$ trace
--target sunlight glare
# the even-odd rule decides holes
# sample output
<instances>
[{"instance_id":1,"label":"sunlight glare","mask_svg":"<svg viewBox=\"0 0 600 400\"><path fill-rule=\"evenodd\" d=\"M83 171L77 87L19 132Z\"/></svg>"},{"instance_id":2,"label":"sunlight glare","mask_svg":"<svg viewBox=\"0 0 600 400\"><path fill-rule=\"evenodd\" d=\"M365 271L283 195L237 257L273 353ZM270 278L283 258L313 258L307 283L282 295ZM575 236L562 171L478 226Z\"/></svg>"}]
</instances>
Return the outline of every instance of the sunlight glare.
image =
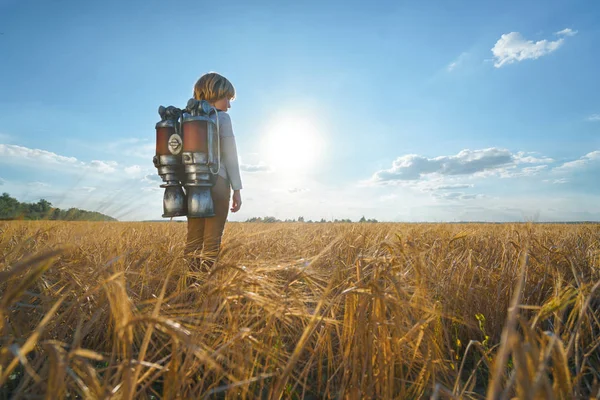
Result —
<instances>
[{"instance_id":1,"label":"sunlight glare","mask_svg":"<svg viewBox=\"0 0 600 400\"><path fill-rule=\"evenodd\" d=\"M320 158L324 147L324 139L321 132L313 121L309 117L283 116L285 117L276 118L268 127L263 148L266 152L267 161L274 170L288 172L296 174L307 171L313 168Z\"/></svg>"}]
</instances>

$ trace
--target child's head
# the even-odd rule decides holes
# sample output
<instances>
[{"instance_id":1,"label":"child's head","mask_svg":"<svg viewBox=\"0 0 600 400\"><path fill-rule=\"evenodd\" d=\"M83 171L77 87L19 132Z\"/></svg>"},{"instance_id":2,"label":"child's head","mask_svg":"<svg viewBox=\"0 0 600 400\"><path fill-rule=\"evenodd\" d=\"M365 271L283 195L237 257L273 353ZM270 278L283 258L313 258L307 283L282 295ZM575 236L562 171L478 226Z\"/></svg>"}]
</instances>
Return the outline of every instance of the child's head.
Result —
<instances>
[{"instance_id":1,"label":"child's head","mask_svg":"<svg viewBox=\"0 0 600 400\"><path fill-rule=\"evenodd\" d=\"M210 72L201 76L195 84L193 93L195 100L205 100L220 110L225 111L230 107L229 101L235 99L235 88L229 80L223 76L215 72Z\"/></svg>"}]
</instances>

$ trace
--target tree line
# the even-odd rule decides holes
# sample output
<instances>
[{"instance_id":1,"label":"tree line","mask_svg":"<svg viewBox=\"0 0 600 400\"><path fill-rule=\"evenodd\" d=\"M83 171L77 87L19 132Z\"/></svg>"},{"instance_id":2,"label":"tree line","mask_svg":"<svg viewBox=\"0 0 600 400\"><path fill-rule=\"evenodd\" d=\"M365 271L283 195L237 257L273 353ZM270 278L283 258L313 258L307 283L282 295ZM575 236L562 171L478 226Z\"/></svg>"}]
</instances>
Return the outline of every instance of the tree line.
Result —
<instances>
[{"instance_id":1,"label":"tree line","mask_svg":"<svg viewBox=\"0 0 600 400\"><path fill-rule=\"evenodd\" d=\"M77 208L70 208L66 210L54 207L50 202L44 199L40 199L37 203L28 203L20 202L15 198L11 197L8 193L3 193L0 199L0 220L56 220L79 221L117 221L116 219L98 212L82 210Z\"/></svg>"},{"instance_id":2,"label":"tree line","mask_svg":"<svg viewBox=\"0 0 600 400\"><path fill-rule=\"evenodd\" d=\"M297 219L289 219L281 220L271 216L264 217L253 217L246 220L245 222L271 223L282 222L291 223L289 222L310 223L350 223L354 222L350 219L342 219L326 220L323 218L319 220L311 221L313 220L306 220L301 216ZM376 223L379 222L375 219L366 219L364 216L356 222L363 223Z\"/></svg>"}]
</instances>

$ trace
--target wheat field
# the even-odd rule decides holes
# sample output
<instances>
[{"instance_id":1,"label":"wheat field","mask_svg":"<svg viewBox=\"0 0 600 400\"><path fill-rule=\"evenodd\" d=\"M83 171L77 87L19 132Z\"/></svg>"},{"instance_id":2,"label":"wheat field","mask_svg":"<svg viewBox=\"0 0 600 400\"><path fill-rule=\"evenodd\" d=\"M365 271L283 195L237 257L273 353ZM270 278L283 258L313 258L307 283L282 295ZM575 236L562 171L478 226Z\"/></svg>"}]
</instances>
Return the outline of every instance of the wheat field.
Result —
<instances>
[{"instance_id":1,"label":"wheat field","mask_svg":"<svg viewBox=\"0 0 600 400\"><path fill-rule=\"evenodd\" d=\"M600 398L600 224L436 224L230 223L226 226L220 260L208 275L190 271L183 257L186 223L156 223L13 221L0 224L0 398L167 399L209 398L220 399L296 399L423 398L446 399L551 399Z\"/></svg>"}]
</instances>

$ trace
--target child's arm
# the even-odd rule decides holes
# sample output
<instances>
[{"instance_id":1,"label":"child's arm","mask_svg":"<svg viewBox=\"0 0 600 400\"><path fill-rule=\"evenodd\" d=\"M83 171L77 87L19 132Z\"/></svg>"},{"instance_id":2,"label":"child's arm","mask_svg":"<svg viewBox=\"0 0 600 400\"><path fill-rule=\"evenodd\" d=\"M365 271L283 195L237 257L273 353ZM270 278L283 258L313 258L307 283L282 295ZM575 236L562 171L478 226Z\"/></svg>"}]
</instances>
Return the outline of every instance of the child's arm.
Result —
<instances>
[{"instance_id":1,"label":"child's arm","mask_svg":"<svg viewBox=\"0 0 600 400\"><path fill-rule=\"evenodd\" d=\"M223 117L220 120L220 133L222 162L227 170L227 174L231 184L232 189L235 191L239 191L242 187L236 143L229 115L222 113Z\"/></svg>"}]
</instances>

